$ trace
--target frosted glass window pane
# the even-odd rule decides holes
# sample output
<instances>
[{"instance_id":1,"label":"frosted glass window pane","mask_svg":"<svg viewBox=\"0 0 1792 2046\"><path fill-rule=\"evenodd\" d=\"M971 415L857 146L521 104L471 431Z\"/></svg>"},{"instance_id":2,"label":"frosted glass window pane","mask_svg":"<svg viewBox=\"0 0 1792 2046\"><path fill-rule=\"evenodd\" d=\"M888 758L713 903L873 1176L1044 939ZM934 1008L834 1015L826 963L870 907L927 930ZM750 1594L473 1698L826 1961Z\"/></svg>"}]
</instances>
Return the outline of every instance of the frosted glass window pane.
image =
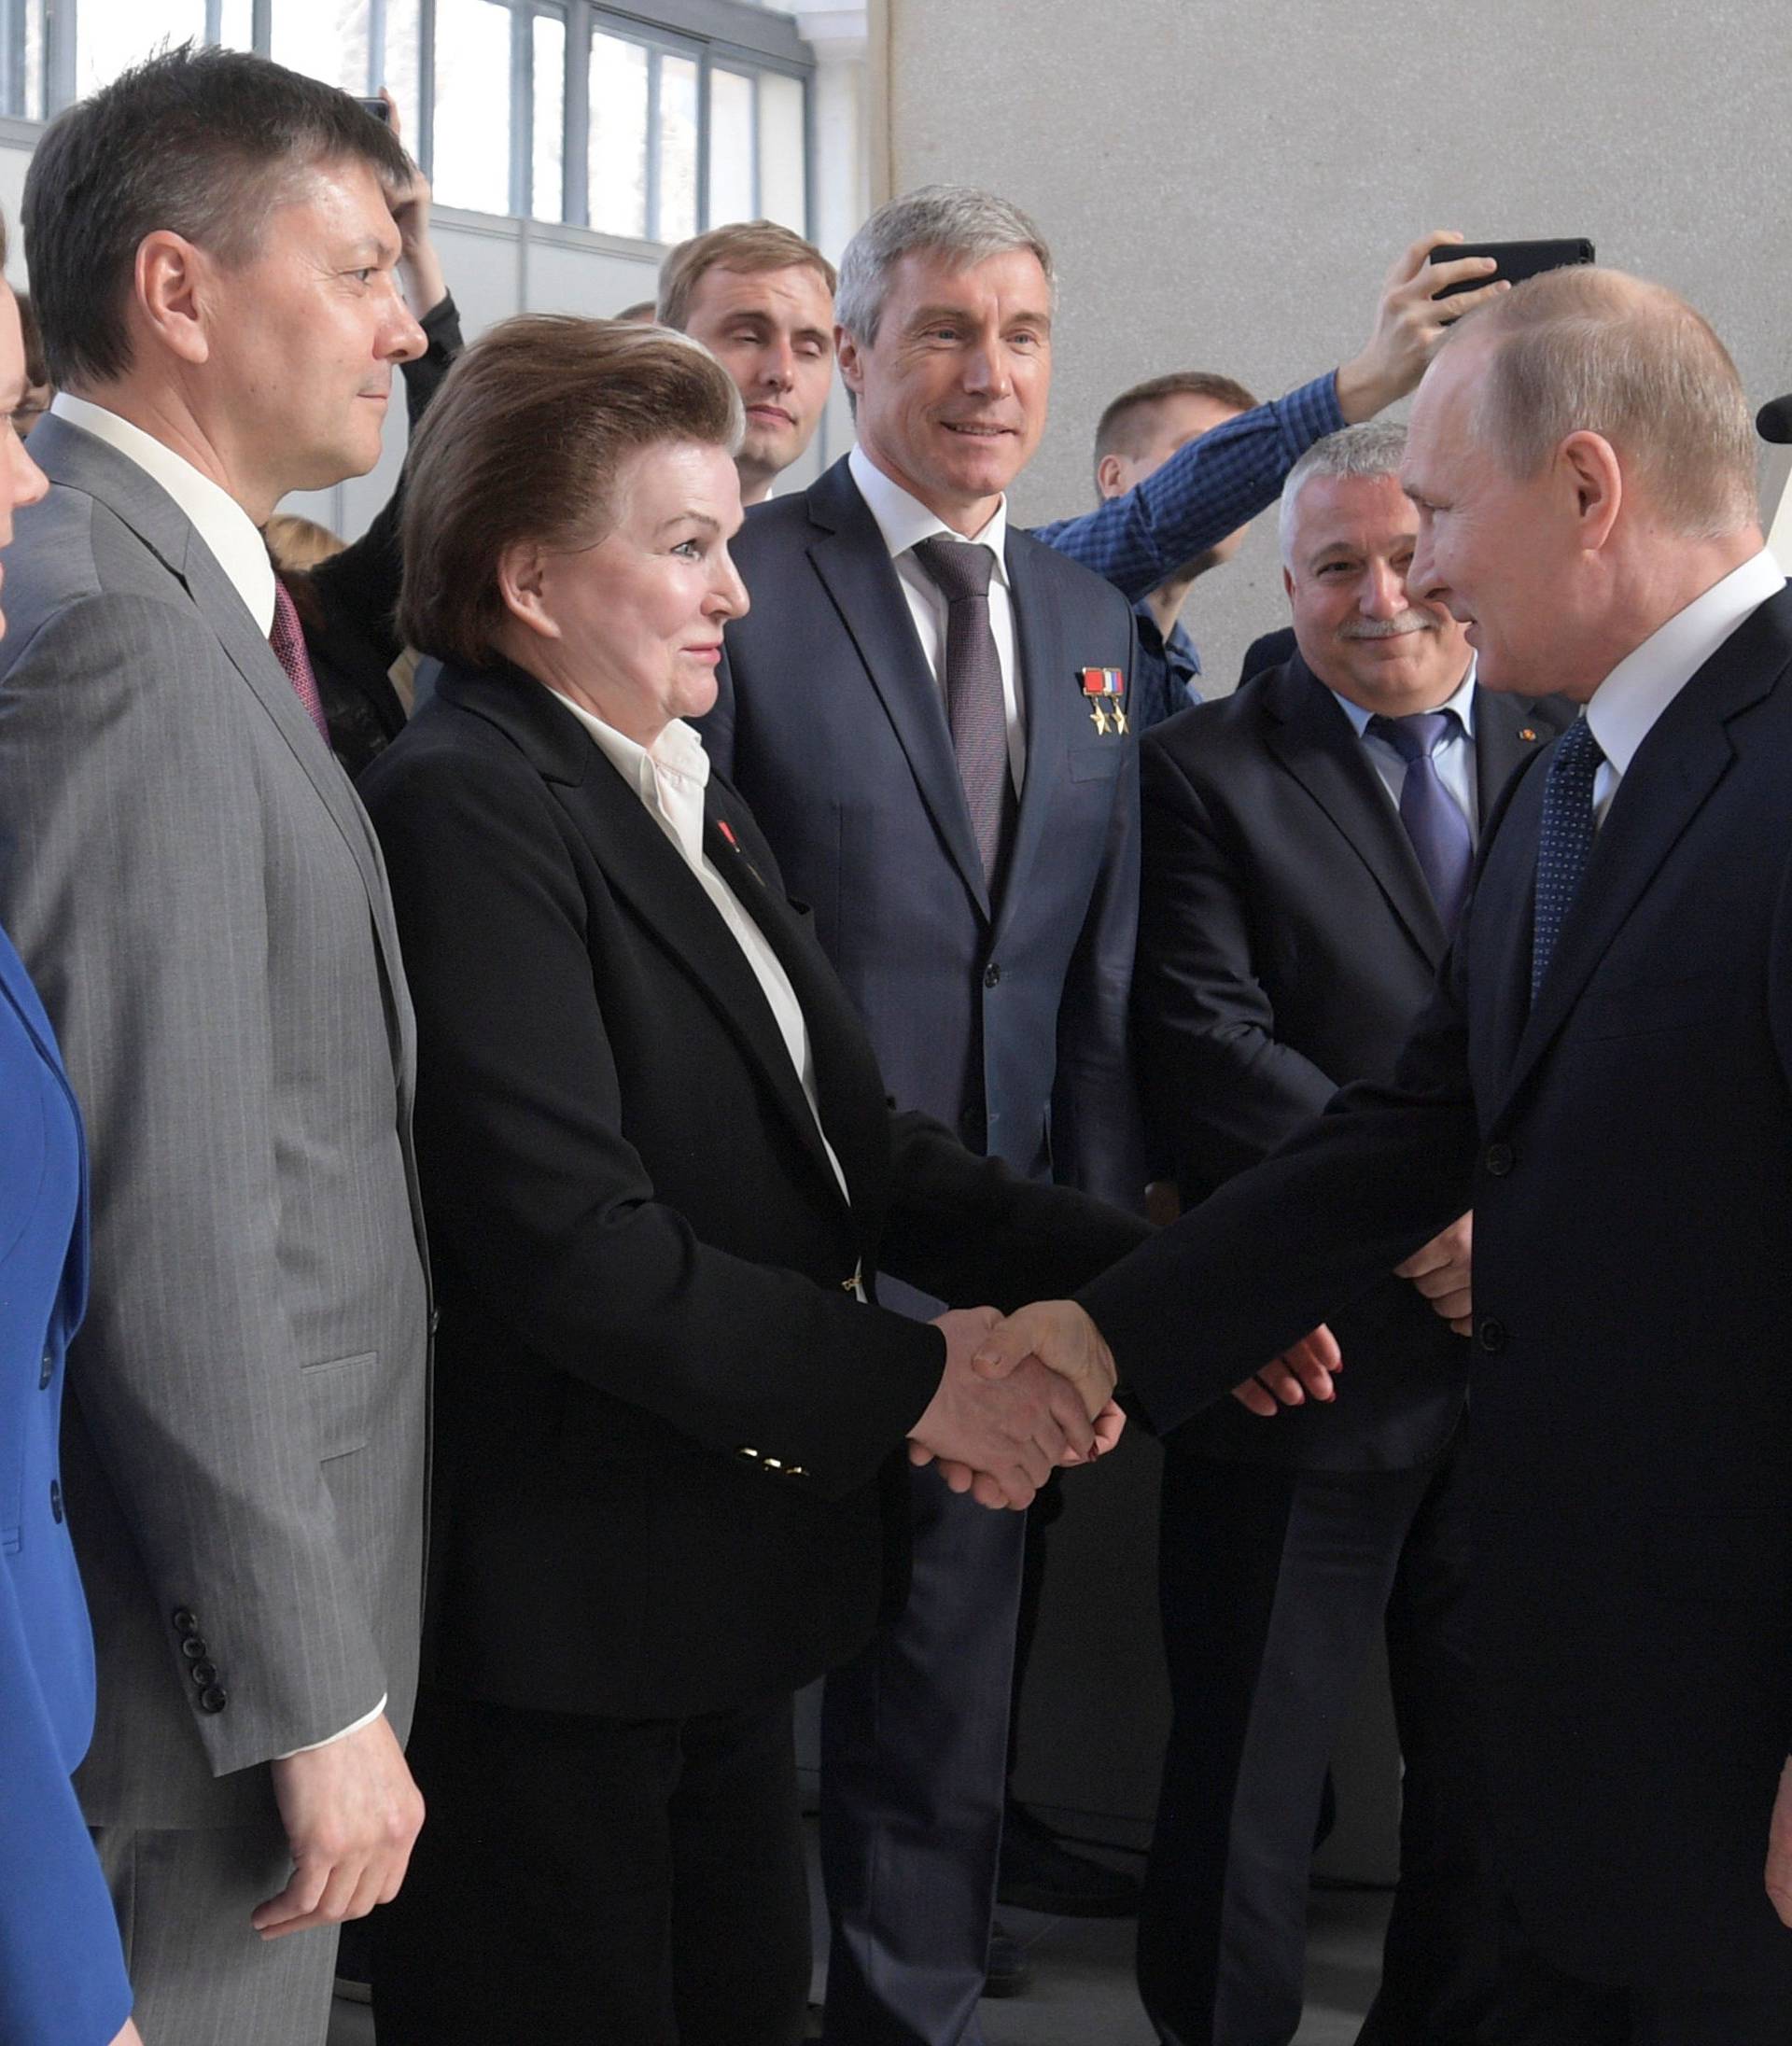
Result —
<instances>
[{"instance_id":1,"label":"frosted glass window pane","mask_svg":"<svg viewBox=\"0 0 1792 2046\"><path fill-rule=\"evenodd\" d=\"M387 0L384 62L378 83L383 83L392 95L399 115L399 133L407 147L415 152L420 123L419 68L421 31L419 0Z\"/></svg>"},{"instance_id":2,"label":"frosted glass window pane","mask_svg":"<svg viewBox=\"0 0 1792 2046\"><path fill-rule=\"evenodd\" d=\"M165 44L177 44L189 39L203 43L206 23L204 0L81 0L76 14L76 94L84 99Z\"/></svg>"},{"instance_id":3,"label":"frosted glass window pane","mask_svg":"<svg viewBox=\"0 0 1792 2046\"><path fill-rule=\"evenodd\" d=\"M564 132L566 28L563 20L538 15L533 21L533 72L532 217L558 222L564 215Z\"/></svg>"},{"instance_id":4,"label":"frosted glass window pane","mask_svg":"<svg viewBox=\"0 0 1792 2046\"><path fill-rule=\"evenodd\" d=\"M620 236L647 237L648 50L639 44L600 33L592 34L589 73L588 219L592 228Z\"/></svg>"},{"instance_id":5,"label":"frosted glass window pane","mask_svg":"<svg viewBox=\"0 0 1792 2046\"><path fill-rule=\"evenodd\" d=\"M19 118L40 119L44 118L44 0L0 0L0 112Z\"/></svg>"},{"instance_id":6,"label":"frosted glass window pane","mask_svg":"<svg viewBox=\"0 0 1792 2046\"><path fill-rule=\"evenodd\" d=\"M805 89L801 80L769 71L759 74L759 146L760 205L763 216L803 234L807 232L805 157Z\"/></svg>"},{"instance_id":7,"label":"frosted glass window pane","mask_svg":"<svg viewBox=\"0 0 1792 2046\"><path fill-rule=\"evenodd\" d=\"M754 81L751 77L718 68L710 73L710 133L707 222L712 227L756 217L754 168Z\"/></svg>"},{"instance_id":8,"label":"frosted glass window pane","mask_svg":"<svg viewBox=\"0 0 1792 2046\"><path fill-rule=\"evenodd\" d=\"M697 228L698 67L693 60L665 54L660 61L659 121L660 149L659 221L651 231L656 239L668 245L694 235Z\"/></svg>"},{"instance_id":9,"label":"frosted glass window pane","mask_svg":"<svg viewBox=\"0 0 1792 2046\"><path fill-rule=\"evenodd\" d=\"M274 0L270 53L276 62L358 96L372 93L379 80L369 73L369 0Z\"/></svg>"},{"instance_id":10,"label":"frosted glass window pane","mask_svg":"<svg viewBox=\"0 0 1792 2046\"><path fill-rule=\"evenodd\" d=\"M436 0L436 91L432 183L435 199L444 204L501 215L510 213L511 9L491 0Z\"/></svg>"}]
</instances>

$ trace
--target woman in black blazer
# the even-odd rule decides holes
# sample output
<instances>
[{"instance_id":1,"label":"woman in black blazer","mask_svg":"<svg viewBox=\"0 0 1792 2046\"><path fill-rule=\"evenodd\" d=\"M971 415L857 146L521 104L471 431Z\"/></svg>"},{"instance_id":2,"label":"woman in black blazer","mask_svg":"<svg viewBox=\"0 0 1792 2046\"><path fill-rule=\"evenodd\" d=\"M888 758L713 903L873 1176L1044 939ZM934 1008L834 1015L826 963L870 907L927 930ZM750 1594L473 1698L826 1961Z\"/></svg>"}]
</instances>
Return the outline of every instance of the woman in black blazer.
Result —
<instances>
[{"instance_id":1,"label":"woman in black blazer","mask_svg":"<svg viewBox=\"0 0 1792 2046\"><path fill-rule=\"evenodd\" d=\"M640 2046L783 2046L800 2037L810 1960L789 1703L795 1689L859 1648L901 1583L903 1445L981 1470L985 1499L1021 1505L1050 1465L1113 1439L1035 1367L1010 1399L967 1371L982 1314L916 1323L869 1301L880 1268L944 1297L1012 1301L1066 1289L1138 1241L1143 1226L1071 1191L1028 1185L923 1118L892 1112L861 1030L743 804L714 778L686 719L713 700L723 622L747 603L725 546L737 523L738 394L708 355L679 336L611 323L528 316L496 329L461 358L417 441L404 540L406 637L447 663L437 694L362 781L387 858L419 1023L418 1141L441 1304L428 1677L411 1757L430 1812L403 1895L376 1935L375 1997L382 2045L511 2038Z\"/></svg>"}]
</instances>

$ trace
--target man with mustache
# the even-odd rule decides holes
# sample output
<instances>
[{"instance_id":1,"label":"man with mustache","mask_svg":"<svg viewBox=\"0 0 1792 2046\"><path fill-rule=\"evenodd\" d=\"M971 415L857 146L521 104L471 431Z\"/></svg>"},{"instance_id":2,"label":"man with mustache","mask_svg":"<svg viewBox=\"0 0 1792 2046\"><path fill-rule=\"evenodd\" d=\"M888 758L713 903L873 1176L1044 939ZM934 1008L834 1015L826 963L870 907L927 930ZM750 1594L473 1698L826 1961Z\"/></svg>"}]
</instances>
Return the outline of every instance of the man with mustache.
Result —
<instances>
[{"instance_id":1,"label":"man with mustache","mask_svg":"<svg viewBox=\"0 0 1792 2046\"><path fill-rule=\"evenodd\" d=\"M1140 1924L1139 1986L1161 2038L1174 2046L1284 2046L1300 2025L1308 1877L1330 1748L1384 1623L1406 1767L1402 1876L1388 1933L1382 1984L1361 2041L1472 2040L1492 1997L1492 1909L1469 1720L1474 1701L1461 1628L1466 1547L1459 1460L1468 1344L1446 1324L1466 1313L1470 1223L1466 1215L1375 1286L1333 1324L1352 1369L1346 1396L1265 1420L1226 1400L1168 1438L1160 1528L1160 1599L1175 1710ZM1321 440L1292 469L1281 497L1280 534L1297 651L1252 688L1169 720L1142 742L1143 884L1135 999L1143 1084L1187 1206L1271 1150L1349 1081L1388 1078L1452 933L1480 824L1515 765L1569 722L1571 706L1479 693L1463 625L1407 588L1419 516L1397 482L1406 431L1376 423Z\"/></svg>"}]
</instances>

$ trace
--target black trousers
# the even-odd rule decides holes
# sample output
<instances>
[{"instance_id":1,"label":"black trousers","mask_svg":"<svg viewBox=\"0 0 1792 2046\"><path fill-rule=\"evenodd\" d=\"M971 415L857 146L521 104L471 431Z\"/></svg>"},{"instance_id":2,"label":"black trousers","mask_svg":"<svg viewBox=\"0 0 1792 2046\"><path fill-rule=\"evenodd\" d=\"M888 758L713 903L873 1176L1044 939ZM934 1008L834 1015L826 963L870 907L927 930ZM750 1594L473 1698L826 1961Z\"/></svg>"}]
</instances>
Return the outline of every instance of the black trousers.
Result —
<instances>
[{"instance_id":1,"label":"black trousers","mask_svg":"<svg viewBox=\"0 0 1792 2046\"><path fill-rule=\"evenodd\" d=\"M1466 1510L1453 1451L1433 1465L1399 1473L1330 1474L1224 1463L1173 1450L1166 1459L1160 1530L1160 1597L1174 1712L1140 1924L1138 1964L1141 1997L1167 2046L1287 2046L1301 2021L1309 1873L1329 1757L1379 1630L1385 1627L1404 1764L1401 1878L1388 1931L1380 1991L1358 2038L1362 2046L1483 2046L1496 1983L1499 1922L1476 1757L1474 1688L1461 1617L1467 1557Z\"/></svg>"},{"instance_id":2,"label":"black trousers","mask_svg":"<svg viewBox=\"0 0 1792 2046\"><path fill-rule=\"evenodd\" d=\"M1489 2035L1490 2046L1787 2046L1792 2040L1792 1997L1755 1997L1723 1991L1658 1992L1594 1984L1561 1972L1532 1945L1509 1904L1503 1913L1502 1983L1499 2013Z\"/></svg>"},{"instance_id":3,"label":"black trousers","mask_svg":"<svg viewBox=\"0 0 1792 2046\"><path fill-rule=\"evenodd\" d=\"M372 1975L380 2046L793 2046L802 2037L810 1969L808 1909L789 1699L680 1720L627 1721L506 1708L426 1693L420 1703L409 1756L428 1813L400 1898L376 1915Z\"/></svg>"}]
</instances>

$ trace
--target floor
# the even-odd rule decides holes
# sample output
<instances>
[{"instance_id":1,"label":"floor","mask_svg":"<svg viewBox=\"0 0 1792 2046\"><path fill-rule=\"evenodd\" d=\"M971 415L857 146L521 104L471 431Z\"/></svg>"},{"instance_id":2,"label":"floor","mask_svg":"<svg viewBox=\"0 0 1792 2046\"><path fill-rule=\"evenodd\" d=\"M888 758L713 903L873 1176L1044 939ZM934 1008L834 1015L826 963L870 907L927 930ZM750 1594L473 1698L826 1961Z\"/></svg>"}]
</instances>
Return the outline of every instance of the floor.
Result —
<instances>
[{"instance_id":1,"label":"floor","mask_svg":"<svg viewBox=\"0 0 1792 2046\"><path fill-rule=\"evenodd\" d=\"M1002 1922L1027 1948L1035 1971L1032 1985L1023 1997L983 2002L980 2014L985 2046L1154 2046L1155 2036L1137 2001L1132 1981L1133 1926L1130 1922L1071 1920L1004 1909ZM1320 1890L1311 1899L1306 2013L1294 2046L1351 2046L1361 2018L1373 1997L1389 1899L1379 1891ZM371 2011L339 1999L335 2006L328 2046L374 2046ZM812 1866L812 1897L820 1888Z\"/></svg>"}]
</instances>

